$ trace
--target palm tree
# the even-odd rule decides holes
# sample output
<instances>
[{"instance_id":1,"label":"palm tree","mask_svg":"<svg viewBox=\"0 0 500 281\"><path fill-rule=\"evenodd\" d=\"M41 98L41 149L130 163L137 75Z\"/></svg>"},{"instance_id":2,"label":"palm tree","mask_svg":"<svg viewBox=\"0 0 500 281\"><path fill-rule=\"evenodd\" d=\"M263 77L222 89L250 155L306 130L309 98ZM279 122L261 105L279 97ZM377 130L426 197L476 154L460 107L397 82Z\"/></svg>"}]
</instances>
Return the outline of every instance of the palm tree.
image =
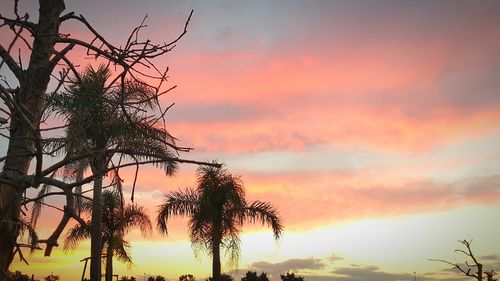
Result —
<instances>
[{"instance_id":1,"label":"palm tree","mask_svg":"<svg viewBox=\"0 0 500 281\"><path fill-rule=\"evenodd\" d=\"M212 275L214 279L220 279L221 273L220 248L229 251L230 257L229 262L235 264L239 257L240 244L239 235L244 222L265 224L271 227L274 234L275 240L279 238L283 230L282 222L277 211L270 203L260 201L246 202L243 182L237 177L233 176L223 167L219 168L206 165L199 167L197 171L197 188L181 190L169 193L165 197L163 204L158 207L157 225L161 233L168 234L167 223L172 216L184 216L189 217L189 235L195 250L206 250L212 257Z\"/></svg>"},{"instance_id":2,"label":"palm tree","mask_svg":"<svg viewBox=\"0 0 500 281\"><path fill-rule=\"evenodd\" d=\"M136 228L140 229L143 235L151 233L152 227L150 220L143 207L133 204L128 204L124 207L120 194L116 191L107 190L103 192L102 201L103 210L102 215L102 233L101 238L103 242L101 250L106 253L106 259L105 280L108 281L112 280L113 272L113 257L117 257L118 260L126 263L131 264L131 258L129 253L130 243L123 238L131 229ZM80 242L91 237L91 233L90 229L91 221L86 225L77 225L68 231L64 244L65 251L75 250ZM87 213L92 213L92 203L88 201L84 201L82 205L82 210Z\"/></svg>"},{"instance_id":3,"label":"palm tree","mask_svg":"<svg viewBox=\"0 0 500 281\"><path fill-rule=\"evenodd\" d=\"M134 161L145 160L151 160L164 169L167 175L172 175L177 167L177 163L172 160L175 156L170 149L178 149L175 143L175 139L163 128L156 126L157 118L147 114L148 110L158 109L157 93L146 84L136 80L128 81L118 85L106 85L111 74L109 69L102 65L95 69L89 66L64 93L50 95L47 100L49 112L61 116L67 120L66 137L51 139L46 146L66 151L66 158L88 153L92 156L67 164L76 170L77 177L81 178L86 167L90 167L94 176L91 236L91 270L91 280L98 280L101 275L100 260L102 244L101 237L101 226L102 210L101 205L103 180L114 153L107 153L109 149L120 150L123 155Z\"/></svg>"}]
</instances>

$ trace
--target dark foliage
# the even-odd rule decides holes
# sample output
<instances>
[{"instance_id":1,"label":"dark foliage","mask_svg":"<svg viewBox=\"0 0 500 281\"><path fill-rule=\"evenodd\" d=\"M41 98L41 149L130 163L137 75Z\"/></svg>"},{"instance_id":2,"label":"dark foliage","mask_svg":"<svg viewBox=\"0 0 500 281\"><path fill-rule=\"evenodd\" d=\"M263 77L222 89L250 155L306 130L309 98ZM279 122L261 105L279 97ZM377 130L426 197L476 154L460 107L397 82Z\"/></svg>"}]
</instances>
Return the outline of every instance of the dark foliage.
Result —
<instances>
[{"instance_id":1,"label":"dark foliage","mask_svg":"<svg viewBox=\"0 0 500 281\"><path fill-rule=\"evenodd\" d=\"M179 276L179 281L196 281L196 278L191 274L185 274L187 275L183 275Z\"/></svg>"},{"instance_id":2,"label":"dark foliage","mask_svg":"<svg viewBox=\"0 0 500 281\"><path fill-rule=\"evenodd\" d=\"M11 278L15 281L31 281L31 277L28 275L24 274L20 271L14 271L16 272L12 273ZM33 281L37 281L39 280L35 280Z\"/></svg>"},{"instance_id":3,"label":"dark foliage","mask_svg":"<svg viewBox=\"0 0 500 281\"><path fill-rule=\"evenodd\" d=\"M118 280L121 281L136 281L137 279L135 277L131 276L133 277L123 276Z\"/></svg>"},{"instance_id":4,"label":"dark foliage","mask_svg":"<svg viewBox=\"0 0 500 281\"><path fill-rule=\"evenodd\" d=\"M280 274L280 277L282 281L304 281L304 277L297 275L296 275L293 273L291 273L287 272L286 275Z\"/></svg>"},{"instance_id":5,"label":"dark foliage","mask_svg":"<svg viewBox=\"0 0 500 281\"><path fill-rule=\"evenodd\" d=\"M227 274L222 274L218 277L210 277L205 281L234 281L233 277Z\"/></svg>"},{"instance_id":6,"label":"dark foliage","mask_svg":"<svg viewBox=\"0 0 500 281\"><path fill-rule=\"evenodd\" d=\"M257 275L257 272L252 271L248 271L245 276L241 278L241 281L269 281L269 280L266 273L264 273L264 272L259 275Z\"/></svg>"},{"instance_id":7,"label":"dark foliage","mask_svg":"<svg viewBox=\"0 0 500 281\"><path fill-rule=\"evenodd\" d=\"M43 279L46 281L60 281L60 279L59 275L55 275L51 274L47 276Z\"/></svg>"}]
</instances>

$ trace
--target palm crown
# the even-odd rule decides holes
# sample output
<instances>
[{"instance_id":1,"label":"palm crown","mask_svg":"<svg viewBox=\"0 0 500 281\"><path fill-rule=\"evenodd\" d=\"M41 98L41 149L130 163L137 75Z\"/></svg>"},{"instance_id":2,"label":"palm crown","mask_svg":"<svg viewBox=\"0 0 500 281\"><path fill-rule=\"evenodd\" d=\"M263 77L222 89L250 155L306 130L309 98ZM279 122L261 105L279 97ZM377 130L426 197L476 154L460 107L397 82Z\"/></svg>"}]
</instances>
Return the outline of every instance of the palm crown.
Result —
<instances>
[{"instance_id":1,"label":"palm crown","mask_svg":"<svg viewBox=\"0 0 500 281\"><path fill-rule=\"evenodd\" d=\"M135 228L139 229L144 236L152 232L152 226L150 220L143 207L136 204L132 204L124 205L119 192L107 190L102 193L102 204L103 208L102 217L102 250L107 254L106 267L106 276L112 273L112 257L116 257L120 261L131 264L131 258L129 253L130 243L123 238L129 231ZM81 241L89 239L91 235L90 226L92 221L88 220L86 225L76 225L68 231L64 244L64 251L70 251L75 250ZM83 212L90 215L92 211L92 202L86 199L82 205Z\"/></svg>"},{"instance_id":2,"label":"palm crown","mask_svg":"<svg viewBox=\"0 0 500 281\"><path fill-rule=\"evenodd\" d=\"M200 166L197 171L197 189L191 189L179 190L166 195L163 204L159 206L157 220L158 229L163 233L168 234L167 221L174 216L184 216L189 217L189 235L195 250L205 250L213 257L213 277L217 278L221 275L220 256L220 247L228 251L230 257L229 262L236 263L239 257L240 245L239 234L241 233L242 225L246 222L254 223L258 222L264 225L270 226L274 234L275 239L279 238L283 230L282 222L277 211L270 203L261 201L247 202L245 198L245 193L243 183L240 178L231 175L226 169L209 166Z\"/></svg>"},{"instance_id":3,"label":"palm crown","mask_svg":"<svg viewBox=\"0 0 500 281\"><path fill-rule=\"evenodd\" d=\"M66 151L67 155L74 155L80 153L111 148L119 149L124 155L139 159L151 159L156 158L171 159L175 156L170 149L176 149L175 138L170 135L166 129L158 126L158 119L148 114L148 110L157 110L156 101L157 95L151 87L140 81L126 81L122 84L115 86L105 85L111 74L109 69L101 65L96 69L88 67L82 75L80 80L69 87L65 93L50 95L47 101L49 111L61 116L67 119L66 137L59 139L51 139L47 146L57 147ZM162 161L157 165L162 165L167 174L172 174L176 168L176 163L172 161Z\"/></svg>"}]
</instances>

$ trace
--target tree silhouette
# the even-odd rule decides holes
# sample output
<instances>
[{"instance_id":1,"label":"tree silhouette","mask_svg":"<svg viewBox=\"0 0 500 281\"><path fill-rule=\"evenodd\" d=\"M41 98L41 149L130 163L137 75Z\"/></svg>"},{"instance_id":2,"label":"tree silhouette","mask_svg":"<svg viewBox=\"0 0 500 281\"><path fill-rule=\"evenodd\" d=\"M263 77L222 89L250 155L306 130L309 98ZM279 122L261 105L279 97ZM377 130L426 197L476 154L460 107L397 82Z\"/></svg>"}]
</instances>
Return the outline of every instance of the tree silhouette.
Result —
<instances>
[{"instance_id":1,"label":"tree silhouette","mask_svg":"<svg viewBox=\"0 0 500 281\"><path fill-rule=\"evenodd\" d=\"M472 260L471 264L469 260L462 264L455 262L451 262L446 260L436 259L429 259L432 261L437 261L445 263L453 266L457 270L466 276L473 278L479 281L483 281L484 277L486 277L487 281L496 281L497 279L493 277L497 274L494 269L488 271L484 271L484 265L478 261L476 257L473 253L471 247L471 241L465 240L466 239L457 241L465 246L466 250L456 249L455 251L463 254ZM475 269L475 272L471 271ZM485 275L487 276L483 276L483 272Z\"/></svg>"},{"instance_id":2,"label":"tree silhouette","mask_svg":"<svg viewBox=\"0 0 500 281\"><path fill-rule=\"evenodd\" d=\"M160 275L159 275L155 277L151 276L149 276L147 280L150 281L166 281L165 277L164 277Z\"/></svg>"},{"instance_id":3,"label":"tree silhouette","mask_svg":"<svg viewBox=\"0 0 500 281\"><path fill-rule=\"evenodd\" d=\"M131 264L131 258L129 252L130 244L123 238L132 228L139 228L144 236L152 231L152 227L148 216L145 212L143 208L135 204L129 204L123 207L123 203L118 192L108 190L103 192L102 201L103 210L102 215L102 233L101 237L103 242L102 247L106 254L106 264L105 279L108 281L112 280L113 274L113 257L117 257L120 261ZM77 225L68 231L64 244L65 251L77 249L76 248L80 242L91 237L90 221L87 225ZM82 205L82 210L87 213L91 212L93 207L93 203L89 201L85 201Z\"/></svg>"},{"instance_id":4,"label":"tree silhouette","mask_svg":"<svg viewBox=\"0 0 500 281\"><path fill-rule=\"evenodd\" d=\"M269 281L269 280L266 273L264 273L264 272L259 275L257 275L257 272L252 271L248 271L245 276L241 278L241 281Z\"/></svg>"},{"instance_id":5,"label":"tree silhouette","mask_svg":"<svg viewBox=\"0 0 500 281\"><path fill-rule=\"evenodd\" d=\"M221 274L217 277L210 277L205 281L234 281L234 279L231 275L227 274Z\"/></svg>"},{"instance_id":6,"label":"tree silhouette","mask_svg":"<svg viewBox=\"0 0 500 281\"><path fill-rule=\"evenodd\" d=\"M123 281L135 281L137 280L136 277L131 276L133 277L131 277L123 276L118 280Z\"/></svg>"},{"instance_id":7,"label":"tree silhouette","mask_svg":"<svg viewBox=\"0 0 500 281\"><path fill-rule=\"evenodd\" d=\"M60 126L44 128L41 124L46 121L45 106L49 83L55 86L49 91L57 92L80 80L79 66L74 64L69 55L74 49L78 49L106 65L113 65L114 69L112 82L107 85L121 84L120 94L125 95L125 82L131 80L139 82L141 78L147 78L155 93L154 98L143 102L157 102L158 109L153 115L158 119L153 119L152 125L164 125L166 109L162 109L158 99L175 87L167 88L168 69L155 65L155 58L167 54L186 33L192 12L189 16L181 33L171 41L157 44L140 36L146 25L143 20L121 44L115 45L102 36L84 16L71 12L64 14L65 0L39 0L38 16L30 17L18 10L18 1L13 1L13 17L6 17L7 11L2 11L0 18L0 28L3 40L0 44L0 68L9 70L0 82L1 115L0 129L8 131L8 142L7 153L0 158L2 169L0 176L0 262L0 280L7 278L6 273L16 253L22 258L21 247L38 248L38 243L46 244L46 254L50 254L51 248L58 245L57 240L70 218L82 222L74 208L74 188L90 182L107 171L101 171L78 182L68 183L60 179L54 172L67 165L96 154L102 159L116 152L116 148L107 147L102 151L89 151L61 159L56 157L57 151L44 147L44 140L58 130ZM56 195L65 195L66 200L61 220L48 239L38 239L34 235L31 245L17 243L21 228L29 229L33 228L22 211L23 207L37 200ZM120 165L140 165L148 163L196 162L175 157L171 158L158 157L154 159L144 160L129 159L128 163ZM44 184L55 186L59 191L31 198L25 196L27 188L36 188ZM60 32L60 26L68 24L69 21L84 28L77 33L77 37ZM92 275L93 280L100 278L100 264L98 262ZM171 144L173 150L188 151L184 148ZM137 106L121 102L122 108ZM27 51L17 54L18 48ZM33 173L28 169L32 163Z\"/></svg>"},{"instance_id":8,"label":"tree silhouette","mask_svg":"<svg viewBox=\"0 0 500 281\"><path fill-rule=\"evenodd\" d=\"M30 281L31 279L28 274L24 274L20 271L15 271L11 276L12 280L17 281Z\"/></svg>"},{"instance_id":9,"label":"tree silhouette","mask_svg":"<svg viewBox=\"0 0 500 281\"><path fill-rule=\"evenodd\" d=\"M244 222L267 224L272 228L275 239L279 238L283 230L283 226L277 211L270 203L260 201L246 202L243 182L237 177L233 176L223 167L219 168L205 165L197 168L197 189L189 189L172 192L166 195L163 204L158 207L157 224L160 232L168 234L167 223L172 216L189 216L189 231L190 239L195 249L206 250L212 257L212 278L219 278L221 274L220 247L230 252L230 262L236 263L239 256L240 244L239 235Z\"/></svg>"},{"instance_id":10,"label":"tree silhouette","mask_svg":"<svg viewBox=\"0 0 500 281\"><path fill-rule=\"evenodd\" d=\"M57 275L55 275L51 274L47 276L43 279L46 281L59 281L60 279L61 278Z\"/></svg>"},{"instance_id":11,"label":"tree silhouette","mask_svg":"<svg viewBox=\"0 0 500 281\"><path fill-rule=\"evenodd\" d=\"M280 275L281 280L284 281L304 281L304 277L297 275L296 275L293 273L287 272L285 275L281 274Z\"/></svg>"},{"instance_id":12,"label":"tree silhouette","mask_svg":"<svg viewBox=\"0 0 500 281\"><path fill-rule=\"evenodd\" d=\"M187 274L179 276L179 281L196 281L196 278L191 274Z\"/></svg>"}]
</instances>

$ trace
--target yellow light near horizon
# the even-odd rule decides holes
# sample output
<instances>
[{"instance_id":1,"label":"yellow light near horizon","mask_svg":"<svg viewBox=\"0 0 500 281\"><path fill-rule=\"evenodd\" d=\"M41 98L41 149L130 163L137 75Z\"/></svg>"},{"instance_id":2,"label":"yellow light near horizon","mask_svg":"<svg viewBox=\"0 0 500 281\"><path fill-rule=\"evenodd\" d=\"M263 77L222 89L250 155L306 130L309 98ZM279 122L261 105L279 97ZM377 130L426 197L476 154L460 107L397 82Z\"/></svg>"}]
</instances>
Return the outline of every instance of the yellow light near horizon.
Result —
<instances>
[{"instance_id":1,"label":"yellow light near horizon","mask_svg":"<svg viewBox=\"0 0 500 281\"><path fill-rule=\"evenodd\" d=\"M311 272L315 274L329 275L336 268L354 264L376 266L386 272L429 272L445 268L443 264L429 261L428 258L436 258L461 261L465 259L459 254L455 253L454 249L460 248L459 239L474 239L472 246L478 256L496 253L500 253L500 225L490 223L495 220L500 212L500 206L459 208L444 212L433 212L403 217L365 220L342 224L331 224L312 229L286 231L278 243L274 241L271 231L265 228L258 231L245 233L241 236L242 246L239 268L248 268L255 262L265 261L273 264L280 263L290 259L319 259L326 267ZM182 274L194 274L200 281L211 274L211 260L206 253L201 253L199 258L195 258L188 238L183 241L156 240L152 241L142 240L132 242L131 254L134 264L131 269L115 260L115 273L121 276L162 275L174 281ZM53 272L60 275L63 281L79 281L84 264L78 261L88 255L89 243L85 242L74 254L65 255L60 249L55 250L51 258L42 258L43 252L38 252L28 259L32 265L26 266L17 261L12 270L19 269L26 273L34 273L38 279ZM343 259L333 261L328 258L334 255ZM231 270L223 263L223 271ZM299 269L299 272L308 272L307 269Z\"/></svg>"},{"instance_id":2,"label":"yellow light near horizon","mask_svg":"<svg viewBox=\"0 0 500 281\"><path fill-rule=\"evenodd\" d=\"M442 264L429 261L430 258L462 259L453 250L462 246L456 241L463 239L474 239L474 248L478 253L487 254L500 252L500 246L497 242L500 235L500 226L489 224L500 211L500 207L468 207L445 212L433 212L410 216L393 218L364 220L341 225L331 225L303 231L286 232L276 247L269 232L262 231L243 235L242 264L247 264L251 261L256 262L255 257L259 256L259 261L278 262L294 258L318 258L328 265L328 258L333 254L344 259L344 261L335 261L332 266L348 265L352 263L379 266L384 270L398 272L427 272L435 269L444 268ZM325 267L324 273L331 271L331 267ZM483 229L490 229L486 233Z\"/></svg>"},{"instance_id":3,"label":"yellow light near horizon","mask_svg":"<svg viewBox=\"0 0 500 281\"><path fill-rule=\"evenodd\" d=\"M210 275L211 263L205 253L201 253L199 258L195 257L191 248L191 244L187 241L175 242L167 242L157 241L153 242L145 241L132 242L132 254L134 262L134 268L128 270L123 266L118 270L124 274L128 271L145 273L149 275L161 275L173 279L177 279L180 275L187 274L192 274L198 277L205 277Z\"/></svg>"}]
</instances>

